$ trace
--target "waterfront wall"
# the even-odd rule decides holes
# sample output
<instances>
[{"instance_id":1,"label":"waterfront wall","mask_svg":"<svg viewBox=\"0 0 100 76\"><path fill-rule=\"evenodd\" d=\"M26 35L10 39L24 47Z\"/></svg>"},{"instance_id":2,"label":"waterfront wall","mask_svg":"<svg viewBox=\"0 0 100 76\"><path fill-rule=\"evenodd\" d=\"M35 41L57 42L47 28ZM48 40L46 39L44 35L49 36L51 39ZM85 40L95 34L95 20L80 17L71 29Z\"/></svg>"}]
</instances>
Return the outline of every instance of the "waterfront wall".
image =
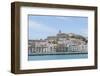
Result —
<instances>
[{"instance_id":1,"label":"waterfront wall","mask_svg":"<svg viewBox=\"0 0 100 76\"><path fill-rule=\"evenodd\" d=\"M64 52L62 53L70 52L74 52L72 53L77 52L87 52L88 48L87 50L87 45L83 45L77 46L73 45L73 46L66 47L68 46L64 47L30 47L28 48L29 54L33 54L40 53L44 54L47 53L59 53L62 52L60 53Z\"/></svg>"}]
</instances>

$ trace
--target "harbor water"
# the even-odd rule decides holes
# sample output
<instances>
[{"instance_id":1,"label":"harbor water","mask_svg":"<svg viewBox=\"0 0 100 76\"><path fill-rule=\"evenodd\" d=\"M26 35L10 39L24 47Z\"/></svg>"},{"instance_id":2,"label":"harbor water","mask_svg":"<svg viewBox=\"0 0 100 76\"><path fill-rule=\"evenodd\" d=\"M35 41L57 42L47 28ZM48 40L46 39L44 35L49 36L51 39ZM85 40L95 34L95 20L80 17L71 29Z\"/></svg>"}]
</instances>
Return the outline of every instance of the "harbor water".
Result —
<instances>
[{"instance_id":1,"label":"harbor water","mask_svg":"<svg viewBox=\"0 0 100 76\"><path fill-rule=\"evenodd\" d=\"M29 61L36 60L34 61L39 60L55 60L59 59L57 60L62 59L79 59L88 58L88 53L82 53L84 54L79 53L81 54L71 54L57 55L29 55L28 58Z\"/></svg>"}]
</instances>

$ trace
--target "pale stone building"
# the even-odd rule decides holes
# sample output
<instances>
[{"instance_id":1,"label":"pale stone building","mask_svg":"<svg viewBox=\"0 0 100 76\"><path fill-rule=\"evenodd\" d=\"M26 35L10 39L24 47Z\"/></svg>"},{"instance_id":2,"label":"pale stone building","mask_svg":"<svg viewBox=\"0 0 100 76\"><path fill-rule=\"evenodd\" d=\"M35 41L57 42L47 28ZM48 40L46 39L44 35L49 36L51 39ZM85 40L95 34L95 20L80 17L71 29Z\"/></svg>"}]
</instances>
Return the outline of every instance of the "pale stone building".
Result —
<instances>
[{"instance_id":1,"label":"pale stone building","mask_svg":"<svg viewBox=\"0 0 100 76\"><path fill-rule=\"evenodd\" d=\"M29 54L34 54L32 53L36 54L37 52L37 54L41 53L42 54L51 53L66 52L87 52L88 48L87 50L87 43L84 41L80 39L70 38L68 37L73 36L76 34L70 33L71 34L62 33L60 30L59 33L55 36L48 36L47 39L41 40L43 39L37 40L29 40L28 43L28 48Z\"/></svg>"}]
</instances>

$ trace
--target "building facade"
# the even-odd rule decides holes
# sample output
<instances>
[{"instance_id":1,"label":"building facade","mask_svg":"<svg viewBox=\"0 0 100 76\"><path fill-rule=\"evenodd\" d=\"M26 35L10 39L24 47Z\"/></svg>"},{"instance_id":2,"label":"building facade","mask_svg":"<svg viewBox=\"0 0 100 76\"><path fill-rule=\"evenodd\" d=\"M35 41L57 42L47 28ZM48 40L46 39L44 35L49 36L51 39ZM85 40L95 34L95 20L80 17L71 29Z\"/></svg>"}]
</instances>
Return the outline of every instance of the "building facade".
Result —
<instances>
[{"instance_id":1,"label":"building facade","mask_svg":"<svg viewBox=\"0 0 100 76\"><path fill-rule=\"evenodd\" d=\"M59 32L56 36L50 36L46 38L48 39L41 40L43 39L37 40L29 40L28 43L28 50L29 54L44 54L49 53L50 54L57 53L61 53L74 52L72 53L77 52L83 52L81 53L86 52L87 52L88 48L86 47L88 47L86 42L80 39L73 38L69 38L69 36L68 35L72 36L74 34L67 34L63 33L60 31Z\"/></svg>"}]
</instances>

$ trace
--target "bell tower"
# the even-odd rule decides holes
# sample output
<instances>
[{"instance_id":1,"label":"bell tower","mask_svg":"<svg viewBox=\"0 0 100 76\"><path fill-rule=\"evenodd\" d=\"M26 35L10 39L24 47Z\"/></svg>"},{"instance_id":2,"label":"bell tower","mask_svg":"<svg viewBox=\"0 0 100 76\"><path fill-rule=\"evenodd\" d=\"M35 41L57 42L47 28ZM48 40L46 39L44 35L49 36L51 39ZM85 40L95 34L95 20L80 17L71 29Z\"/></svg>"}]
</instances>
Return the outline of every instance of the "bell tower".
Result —
<instances>
[{"instance_id":1,"label":"bell tower","mask_svg":"<svg viewBox=\"0 0 100 76\"><path fill-rule=\"evenodd\" d=\"M59 34L61 34L61 30L59 30Z\"/></svg>"}]
</instances>

